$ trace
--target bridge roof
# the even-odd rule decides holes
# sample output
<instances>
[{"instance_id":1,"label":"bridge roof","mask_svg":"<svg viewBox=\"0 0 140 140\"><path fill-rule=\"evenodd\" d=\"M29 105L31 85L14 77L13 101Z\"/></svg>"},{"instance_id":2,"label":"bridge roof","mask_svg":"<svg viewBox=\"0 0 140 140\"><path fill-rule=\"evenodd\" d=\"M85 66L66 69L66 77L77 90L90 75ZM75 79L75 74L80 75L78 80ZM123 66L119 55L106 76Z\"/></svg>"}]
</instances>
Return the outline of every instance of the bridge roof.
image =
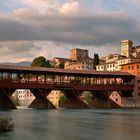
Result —
<instances>
[{"instance_id":1,"label":"bridge roof","mask_svg":"<svg viewBox=\"0 0 140 140\"><path fill-rule=\"evenodd\" d=\"M97 76L108 77L106 76L111 77L127 77L125 76L131 77L135 77L135 76L129 73L125 72L118 71L114 72L106 71L99 71L89 70L91 71L85 70L70 70L66 69L52 68L38 67L24 66L8 65L0 65L0 72L4 72L21 73L21 72L26 73L40 73L44 74L48 73L51 74L68 75L72 75L89 76L95 76L93 75Z\"/></svg>"}]
</instances>

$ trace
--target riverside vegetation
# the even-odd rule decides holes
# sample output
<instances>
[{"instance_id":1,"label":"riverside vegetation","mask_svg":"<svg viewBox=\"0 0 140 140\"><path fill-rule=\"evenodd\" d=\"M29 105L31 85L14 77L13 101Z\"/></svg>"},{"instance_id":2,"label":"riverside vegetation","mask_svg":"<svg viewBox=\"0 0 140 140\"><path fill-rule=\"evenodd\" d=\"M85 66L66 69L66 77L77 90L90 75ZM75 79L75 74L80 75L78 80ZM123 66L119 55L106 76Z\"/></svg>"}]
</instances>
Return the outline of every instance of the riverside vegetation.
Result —
<instances>
[{"instance_id":1,"label":"riverside vegetation","mask_svg":"<svg viewBox=\"0 0 140 140\"><path fill-rule=\"evenodd\" d=\"M0 132L2 132L13 131L14 129L14 123L13 123L11 118L0 118Z\"/></svg>"}]
</instances>

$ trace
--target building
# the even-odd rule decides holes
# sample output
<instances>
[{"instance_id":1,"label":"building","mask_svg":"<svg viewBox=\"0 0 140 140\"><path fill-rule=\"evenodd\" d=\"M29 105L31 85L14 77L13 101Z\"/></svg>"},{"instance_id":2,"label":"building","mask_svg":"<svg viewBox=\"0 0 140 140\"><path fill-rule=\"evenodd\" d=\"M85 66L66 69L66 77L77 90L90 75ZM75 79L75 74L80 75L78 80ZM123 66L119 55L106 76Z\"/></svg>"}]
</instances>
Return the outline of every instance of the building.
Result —
<instances>
[{"instance_id":1,"label":"building","mask_svg":"<svg viewBox=\"0 0 140 140\"><path fill-rule=\"evenodd\" d=\"M11 96L16 97L17 97L19 102L19 105L22 106L28 106L32 103L35 98L35 97L31 92L30 90L26 89L27 90L23 89L18 89L18 91L17 89L13 95ZM63 95L61 91L57 90L55 90L51 91L51 92L47 97L47 98L57 109L59 106L59 100L61 95Z\"/></svg>"},{"instance_id":2,"label":"building","mask_svg":"<svg viewBox=\"0 0 140 140\"><path fill-rule=\"evenodd\" d=\"M72 60L68 58L54 57L54 58L50 60L52 66L57 67L58 67L60 63L64 63L63 64L66 62L72 61Z\"/></svg>"},{"instance_id":3,"label":"building","mask_svg":"<svg viewBox=\"0 0 140 140\"><path fill-rule=\"evenodd\" d=\"M125 70L127 69L122 67L124 67L130 64L131 65L132 63L136 64L140 62L140 46L133 46L133 44L134 44L132 40L122 40L121 43L121 54L112 54L102 58L101 60L102 60L100 64L96 66L96 70L99 71L122 71L124 69L124 71L126 71L136 75L139 75L137 74L140 73L135 70ZM136 84L137 86L135 90L136 96L135 94L135 99L133 98L124 98L119 95L119 93L112 93L109 98L118 104L122 106L129 106L131 104L132 107L132 101L134 106L134 100L137 100L138 96L137 93L139 93L139 87L137 82ZM132 68L134 67L133 65ZM139 77L138 80L139 82ZM136 66L135 67L136 69Z\"/></svg>"},{"instance_id":4,"label":"building","mask_svg":"<svg viewBox=\"0 0 140 140\"><path fill-rule=\"evenodd\" d=\"M83 70L93 70L93 59L89 57L88 50L76 48L70 50L70 54L69 58L65 58L55 57L51 60L52 65L56 67L59 66L60 63L64 63L64 69L68 69ZM57 107L59 107L59 99L62 94L61 91L52 91L48 96L47 98L52 102L52 104L56 106Z\"/></svg>"},{"instance_id":5,"label":"building","mask_svg":"<svg viewBox=\"0 0 140 140\"><path fill-rule=\"evenodd\" d=\"M71 49L70 52L70 59L73 60L77 60L75 61L79 60L82 60L86 58L89 58L88 54L88 50L76 48L75 49Z\"/></svg>"},{"instance_id":6,"label":"building","mask_svg":"<svg viewBox=\"0 0 140 140\"><path fill-rule=\"evenodd\" d=\"M59 108L59 100L61 95L63 95L63 93L59 90L55 90L51 91L51 92L47 97L48 100L57 108Z\"/></svg>"},{"instance_id":7,"label":"building","mask_svg":"<svg viewBox=\"0 0 140 140\"><path fill-rule=\"evenodd\" d=\"M136 75L135 83L134 96L134 100L137 107L140 107L140 62L134 62L136 63L131 63L122 65L122 71L131 73L132 74Z\"/></svg>"},{"instance_id":8,"label":"building","mask_svg":"<svg viewBox=\"0 0 140 140\"><path fill-rule=\"evenodd\" d=\"M140 46L133 46L133 44L132 40L122 40L121 43L121 54L112 54L102 58L103 59L100 59L105 61L101 61L105 63L100 63L100 64L96 66L96 70L99 71L121 71L121 65L130 63L139 62L140 62Z\"/></svg>"},{"instance_id":9,"label":"building","mask_svg":"<svg viewBox=\"0 0 140 140\"><path fill-rule=\"evenodd\" d=\"M132 56L132 50L133 44L132 40L129 40L125 39L127 40L122 40L121 43L121 55L124 56L128 57Z\"/></svg>"},{"instance_id":10,"label":"building","mask_svg":"<svg viewBox=\"0 0 140 140\"><path fill-rule=\"evenodd\" d=\"M66 69L70 69L83 70L93 70L93 59L89 57L88 50L80 49L77 48L70 50L70 57L71 61L69 61L65 62L65 64L64 68Z\"/></svg>"},{"instance_id":11,"label":"building","mask_svg":"<svg viewBox=\"0 0 140 140\"><path fill-rule=\"evenodd\" d=\"M23 89L19 89L14 92L13 97L17 96L15 97L17 97L19 101L19 105L22 106L29 106L35 98L35 97L31 92L30 90L26 89L27 90Z\"/></svg>"}]
</instances>

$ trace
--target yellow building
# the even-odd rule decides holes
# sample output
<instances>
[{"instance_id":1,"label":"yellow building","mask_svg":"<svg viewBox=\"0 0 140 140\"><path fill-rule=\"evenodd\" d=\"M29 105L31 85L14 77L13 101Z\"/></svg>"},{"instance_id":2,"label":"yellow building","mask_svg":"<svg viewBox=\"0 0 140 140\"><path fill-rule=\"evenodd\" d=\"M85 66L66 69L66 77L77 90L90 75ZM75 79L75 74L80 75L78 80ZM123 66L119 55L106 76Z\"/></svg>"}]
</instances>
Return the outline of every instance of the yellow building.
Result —
<instances>
[{"instance_id":1,"label":"yellow building","mask_svg":"<svg viewBox=\"0 0 140 140\"><path fill-rule=\"evenodd\" d=\"M59 101L60 97L63 93L59 90L52 90L51 92L47 97L48 100L57 108L59 108Z\"/></svg>"}]
</instances>

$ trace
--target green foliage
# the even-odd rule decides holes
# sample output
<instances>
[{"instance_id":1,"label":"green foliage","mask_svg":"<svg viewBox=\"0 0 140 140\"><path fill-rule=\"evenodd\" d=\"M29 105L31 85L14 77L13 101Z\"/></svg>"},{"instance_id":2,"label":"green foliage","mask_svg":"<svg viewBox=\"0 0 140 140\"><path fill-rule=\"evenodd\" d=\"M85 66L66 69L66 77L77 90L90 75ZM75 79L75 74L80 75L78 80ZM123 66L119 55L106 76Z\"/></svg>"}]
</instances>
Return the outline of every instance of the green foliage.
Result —
<instances>
[{"instance_id":1,"label":"green foliage","mask_svg":"<svg viewBox=\"0 0 140 140\"><path fill-rule=\"evenodd\" d=\"M17 106L21 105L20 104L18 97L18 95L14 96L15 97L12 96L11 98L12 102Z\"/></svg>"},{"instance_id":2,"label":"green foliage","mask_svg":"<svg viewBox=\"0 0 140 140\"><path fill-rule=\"evenodd\" d=\"M63 103L67 100L66 96L62 95L61 95L59 99L59 106L60 108L62 104L63 106Z\"/></svg>"},{"instance_id":3,"label":"green foliage","mask_svg":"<svg viewBox=\"0 0 140 140\"><path fill-rule=\"evenodd\" d=\"M85 92L84 95L83 100L89 105L91 105L93 101L93 95L87 92Z\"/></svg>"},{"instance_id":4,"label":"green foliage","mask_svg":"<svg viewBox=\"0 0 140 140\"><path fill-rule=\"evenodd\" d=\"M95 71L96 69L96 65L100 64L99 63L99 58L98 54L94 53L93 68Z\"/></svg>"},{"instance_id":5,"label":"green foliage","mask_svg":"<svg viewBox=\"0 0 140 140\"><path fill-rule=\"evenodd\" d=\"M0 132L3 132L10 131L14 130L14 124L12 123L12 119L10 118L0 118Z\"/></svg>"},{"instance_id":6,"label":"green foliage","mask_svg":"<svg viewBox=\"0 0 140 140\"><path fill-rule=\"evenodd\" d=\"M50 61L48 60L46 60L46 58L42 56L40 56L35 58L34 58L32 62L31 66L36 67L51 67Z\"/></svg>"}]
</instances>

